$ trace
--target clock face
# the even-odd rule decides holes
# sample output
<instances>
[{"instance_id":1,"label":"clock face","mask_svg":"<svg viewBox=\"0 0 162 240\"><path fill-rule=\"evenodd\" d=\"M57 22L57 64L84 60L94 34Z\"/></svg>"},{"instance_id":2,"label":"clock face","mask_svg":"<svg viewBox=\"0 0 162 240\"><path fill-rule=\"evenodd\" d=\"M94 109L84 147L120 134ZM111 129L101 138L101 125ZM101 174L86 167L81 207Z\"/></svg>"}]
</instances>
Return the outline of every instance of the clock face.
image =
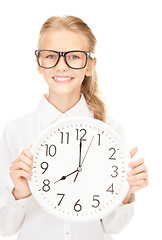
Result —
<instances>
[{"instance_id":1,"label":"clock face","mask_svg":"<svg viewBox=\"0 0 162 240\"><path fill-rule=\"evenodd\" d=\"M111 212L120 204L127 194L129 187L126 179L128 170L129 155L122 141L116 132L106 124L98 120L91 118L78 118L74 117L59 121L53 124L43 132L36 141L32 148L34 159L34 166L32 180L28 182L33 195L38 202L47 212L60 219L73 222L85 222L98 220Z\"/></svg>"}]
</instances>

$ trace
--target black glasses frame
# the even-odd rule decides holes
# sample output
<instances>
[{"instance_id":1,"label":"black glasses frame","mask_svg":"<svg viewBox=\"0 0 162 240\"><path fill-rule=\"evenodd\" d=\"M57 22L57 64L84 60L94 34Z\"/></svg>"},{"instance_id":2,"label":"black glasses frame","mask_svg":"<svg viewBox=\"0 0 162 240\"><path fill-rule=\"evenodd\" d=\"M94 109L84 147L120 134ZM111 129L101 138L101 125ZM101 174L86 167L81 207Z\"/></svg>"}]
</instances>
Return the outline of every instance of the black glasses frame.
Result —
<instances>
[{"instance_id":1,"label":"black glasses frame","mask_svg":"<svg viewBox=\"0 0 162 240\"><path fill-rule=\"evenodd\" d=\"M48 50L44 49L42 50L35 50L35 56L36 54L38 64L41 68L50 69L56 66L58 63L60 59L60 57L64 57L65 61L68 66L69 67L73 69L82 69L86 67L88 61L88 57L91 57L93 59L95 58L94 54L92 52L84 51L75 50L66 52L60 52L52 50ZM67 63L66 56L68 53L72 53L73 52L82 52L86 54L86 61L84 66L80 68L74 68L72 67ZM58 59L56 63L51 67L44 67L40 65L39 60L39 53L44 51L47 51L56 53L58 55Z\"/></svg>"}]
</instances>

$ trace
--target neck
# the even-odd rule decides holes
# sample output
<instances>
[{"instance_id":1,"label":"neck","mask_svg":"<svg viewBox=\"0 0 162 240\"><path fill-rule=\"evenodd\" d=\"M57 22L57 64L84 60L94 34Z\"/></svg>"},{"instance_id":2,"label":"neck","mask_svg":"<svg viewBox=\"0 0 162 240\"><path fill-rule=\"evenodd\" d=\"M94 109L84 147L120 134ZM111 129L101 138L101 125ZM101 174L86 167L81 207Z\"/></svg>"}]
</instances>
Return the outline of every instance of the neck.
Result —
<instances>
[{"instance_id":1,"label":"neck","mask_svg":"<svg viewBox=\"0 0 162 240\"><path fill-rule=\"evenodd\" d=\"M69 94L61 96L56 94L54 94L49 91L49 95L47 99L56 109L63 113L64 113L69 110L75 105L77 104L77 103L80 99L80 93L77 95L72 96L71 94L69 97Z\"/></svg>"}]
</instances>

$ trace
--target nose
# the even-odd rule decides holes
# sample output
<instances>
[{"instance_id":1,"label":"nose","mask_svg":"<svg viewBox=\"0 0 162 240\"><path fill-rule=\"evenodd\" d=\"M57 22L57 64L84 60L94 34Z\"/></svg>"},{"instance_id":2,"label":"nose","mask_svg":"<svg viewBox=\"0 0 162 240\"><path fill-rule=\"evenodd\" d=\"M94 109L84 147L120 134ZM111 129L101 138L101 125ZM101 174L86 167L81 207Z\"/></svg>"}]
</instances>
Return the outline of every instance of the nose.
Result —
<instances>
[{"instance_id":1,"label":"nose","mask_svg":"<svg viewBox=\"0 0 162 240\"><path fill-rule=\"evenodd\" d=\"M59 71L65 71L69 70L69 68L65 61L65 58L62 56L61 55L59 61L55 67L56 70Z\"/></svg>"}]
</instances>

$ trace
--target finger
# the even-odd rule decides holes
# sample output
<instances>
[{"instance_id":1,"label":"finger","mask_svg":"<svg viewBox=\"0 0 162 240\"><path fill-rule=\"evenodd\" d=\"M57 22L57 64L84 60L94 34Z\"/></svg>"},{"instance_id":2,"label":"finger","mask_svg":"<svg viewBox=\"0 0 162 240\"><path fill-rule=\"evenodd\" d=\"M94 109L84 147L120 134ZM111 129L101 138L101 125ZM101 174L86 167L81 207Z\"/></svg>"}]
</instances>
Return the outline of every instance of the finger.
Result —
<instances>
[{"instance_id":1,"label":"finger","mask_svg":"<svg viewBox=\"0 0 162 240\"><path fill-rule=\"evenodd\" d=\"M128 176L132 176L137 174L140 173L144 172L148 172L148 171L145 165L143 164L139 165L138 167L134 168L127 173Z\"/></svg>"},{"instance_id":2,"label":"finger","mask_svg":"<svg viewBox=\"0 0 162 240\"><path fill-rule=\"evenodd\" d=\"M146 187L148 185L148 181L143 179L144 180L140 179L142 180L135 181L130 183L130 187L135 186L142 188Z\"/></svg>"},{"instance_id":3,"label":"finger","mask_svg":"<svg viewBox=\"0 0 162 240\"><path fill-rule=\"evenodd\" d=\"M31 153L32 152L27 149L23 149L22 153L20 154L23 155L24 155L32 160L33 160L33 154Z\"/></svg>"},{"instance_id":4,"label":"finger","mask_svg":"<svg viewBox=\"0 0 162 240\"><path fill-rule=\"evenodd\" d=\"M33 166L29 167L27 164L22 161L18 161L20 162L15 162L10 168L11 172L13 170L20 170L20 169L24 170L29 173L32 173L32 170Z\"/></svg>"},{"instance_id":5,"label":"finger","mask_svg":"<svg viewBox=\"0 0 162 240\"><path fill-rule=\"evenodd\" d=\"M30 167L32 167L33 163L32 153L31 155L28 151L29 150L25 151L27 150L23 150L19 157L14 161L13 161L11 165L11 169L17 169L17 168L16 166L15 168L15 163L17 167L17 161L18 162L22 161ZM27 155L29 156L26 156Z\"/></svg>"},{"instance_id":6,"label":"finger","mask_svg":"<svg viewBox=\"0 0 162 240\"><path fill-rule=\"evenodd\" d=\"M148 178L148 174L144 172L145 173L141 173L134 176L128 177L128 181L132 183L133 182L140 180L147 180Z\"/></svg>"},{"instance_id":7,"label":"finger","mask_svg":"<svg viewBox=\"0 0 162 240\"><path fill-rule=\"evenodd\" d=\"M134 193L142 189L142 187L140 186L131 186L131 192Z\"/></svg>"},{"instance_id":8,"label":"finger","mask_svg":"<svg viewBox=\"0 0 162 240\"><path fill-rule=\"evenodd\" d=\"M130 162L128 166L130 167L128 168L134 168L144 163L144 159L143 158L139 158L135 160Z\"/></svg>"},{"instance_id":9,"label":"finger","mask_svg":"<svg viewBox=\"0 0 162 240\"><path fill-rule=\"evenodd\" d=\"M22 161L23 162L31 168L33 165L33 161L28 157L24 155L21 155L19 160L17 161L20 162Z\"/></svg>"},{"instance_id":10,"label":"finger","mask_svg":"<svg viewBox=\"0 0 162 240\"><path fill-rule=\"evenodd\" d=\"M136 146L131 149L133 150L130 150L130 153L132 159L136 153L137 153L138 149Z\"/></svg>"},{"instance_id":11,"label":"finger","mask_svg":"<svg viewBox=\"0 0 162 240\"><path fill-rule=\"evenodd\" d=\"M16 178L17 179L21 177L25 178L27 180L31 180L31 175L33 174L30 174L27 172L23 170L19 170L15 171L11 171L10 174L11 178L14 174L15 179Z\"/></svg>"}]
</instances>

